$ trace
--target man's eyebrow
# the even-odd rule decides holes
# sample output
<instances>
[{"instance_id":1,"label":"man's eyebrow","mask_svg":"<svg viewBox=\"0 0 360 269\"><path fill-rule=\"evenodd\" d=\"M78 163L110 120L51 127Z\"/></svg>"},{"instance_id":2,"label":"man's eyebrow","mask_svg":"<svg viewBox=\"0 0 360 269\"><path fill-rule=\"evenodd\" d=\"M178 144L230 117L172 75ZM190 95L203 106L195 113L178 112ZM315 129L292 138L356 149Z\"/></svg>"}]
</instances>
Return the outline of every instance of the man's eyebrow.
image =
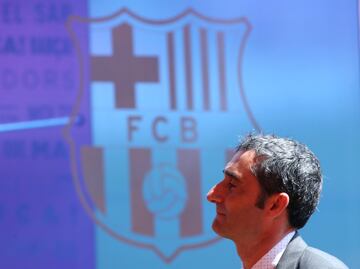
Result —
<instances>
[{"instance_id":1,"label":"man's eyebrow","mask_svg":"<svg viewBox=\"0 0 360 269\"><path fill-rule=\"evenodd\" d=\"M233 172L226 169L224 169L223 172L224 174L236 180L239 180L240 182L240 179L238 175Z\"/></svg>"}]
</instances>

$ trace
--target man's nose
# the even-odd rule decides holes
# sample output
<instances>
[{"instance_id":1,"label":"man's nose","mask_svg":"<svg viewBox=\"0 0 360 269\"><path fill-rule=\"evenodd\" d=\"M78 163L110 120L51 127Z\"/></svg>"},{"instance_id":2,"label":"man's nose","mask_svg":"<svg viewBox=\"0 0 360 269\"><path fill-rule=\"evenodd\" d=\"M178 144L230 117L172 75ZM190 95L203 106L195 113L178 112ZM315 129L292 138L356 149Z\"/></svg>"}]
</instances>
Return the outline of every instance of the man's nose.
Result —
<instances>
[{"instance_id":1,"label":"man's nose","mask_svg":"<svg viewBox=\"0 0 360 269\"><path fill-rule=\"evenodd\" d=\"M207 200L210 202L214 203L218 203L222 202L223 198L223 195L220 189L222 187L218 185L220 184L216 184L211 188L207 194Z\"/></svg>"}]
</instances>

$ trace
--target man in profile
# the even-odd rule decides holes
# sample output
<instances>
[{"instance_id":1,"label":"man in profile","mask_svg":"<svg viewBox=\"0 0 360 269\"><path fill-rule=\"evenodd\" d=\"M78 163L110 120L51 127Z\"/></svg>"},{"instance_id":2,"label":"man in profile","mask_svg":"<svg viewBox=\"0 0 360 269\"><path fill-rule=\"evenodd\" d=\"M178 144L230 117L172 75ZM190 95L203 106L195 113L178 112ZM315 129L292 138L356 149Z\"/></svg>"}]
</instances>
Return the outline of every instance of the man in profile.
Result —
<instances>
[{"instance_id":1,"label":"man in profile","mask_svg":"<svg viewBox=\"0 0 360 269\"><path fill-rule=\"evenodd\" d=\"M297 231L304 226L317 207L322 186L322 178L319 161L313 153L304 145L294 140L268 135L249 135L237 146L235 154L224 170L224 178L210 190L207 196L208 200L216 204L216 215L212 227L218 235L230 239L234 242L245 269L275 268L280 269L346 269L346 265L336 258L324 252L308 246L299 235Z\"/></svg>"}]
</instances>

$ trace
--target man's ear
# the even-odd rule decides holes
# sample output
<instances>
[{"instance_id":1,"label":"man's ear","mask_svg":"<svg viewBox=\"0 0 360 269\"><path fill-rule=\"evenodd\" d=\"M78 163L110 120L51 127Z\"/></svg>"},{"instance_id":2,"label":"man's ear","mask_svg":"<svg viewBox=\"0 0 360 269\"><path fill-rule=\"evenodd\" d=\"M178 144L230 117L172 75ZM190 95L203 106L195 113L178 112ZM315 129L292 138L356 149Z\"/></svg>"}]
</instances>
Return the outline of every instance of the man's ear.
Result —
<instances>
[{"instance_id":1,"label":"man's ear","mask_svg":"<svg viewBox=\"0 0 360 269\"><path fill-rule=\"evenodd\" d=\"M276 193L268 197L266 204L266 208L268 212L269 216L276 217L280 215L285 211L286 213L286 209L289 203L289 196L287 193L283 192L279 193Z\"/></svg>"}]
</instances>

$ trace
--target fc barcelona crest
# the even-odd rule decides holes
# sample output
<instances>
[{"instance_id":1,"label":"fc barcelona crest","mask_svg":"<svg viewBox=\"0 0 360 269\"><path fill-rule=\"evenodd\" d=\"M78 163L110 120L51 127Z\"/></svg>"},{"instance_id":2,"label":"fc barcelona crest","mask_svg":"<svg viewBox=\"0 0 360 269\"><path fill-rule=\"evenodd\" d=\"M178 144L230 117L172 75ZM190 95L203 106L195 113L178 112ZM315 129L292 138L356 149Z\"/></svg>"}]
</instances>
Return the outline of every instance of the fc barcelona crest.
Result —
<instances>
[{"instance_id":1,"label":"fc barcelona crest","mask_svg":"<svg viewBox=\"0 0 360 269\"><path fill-rule=\"evenodd\" d=\"M213 209L205 200L207 191L218 178L238 135L258 128L246 101L242 75L242 67L245 45L252 28L246 18L226 20L209 18L189 9L175 17L160 20L144 18L124 9L107 17L91 19L72 17L68 25L79 57L80 75L79 95L74 107L72 120L65 130L71 149L71 157L75 186L85 208L95 222L115 239L140 247L150 249L166 262L170 262L183 250L206 246L219 240L211 229ZM89 102L90 112L87 118L91 126L91 143L85 143L72 134L73 124L78 117L82 104ZM73 30L74 24L88 28L89 44L82 44Z\"/></svg>"}]
</instances>

